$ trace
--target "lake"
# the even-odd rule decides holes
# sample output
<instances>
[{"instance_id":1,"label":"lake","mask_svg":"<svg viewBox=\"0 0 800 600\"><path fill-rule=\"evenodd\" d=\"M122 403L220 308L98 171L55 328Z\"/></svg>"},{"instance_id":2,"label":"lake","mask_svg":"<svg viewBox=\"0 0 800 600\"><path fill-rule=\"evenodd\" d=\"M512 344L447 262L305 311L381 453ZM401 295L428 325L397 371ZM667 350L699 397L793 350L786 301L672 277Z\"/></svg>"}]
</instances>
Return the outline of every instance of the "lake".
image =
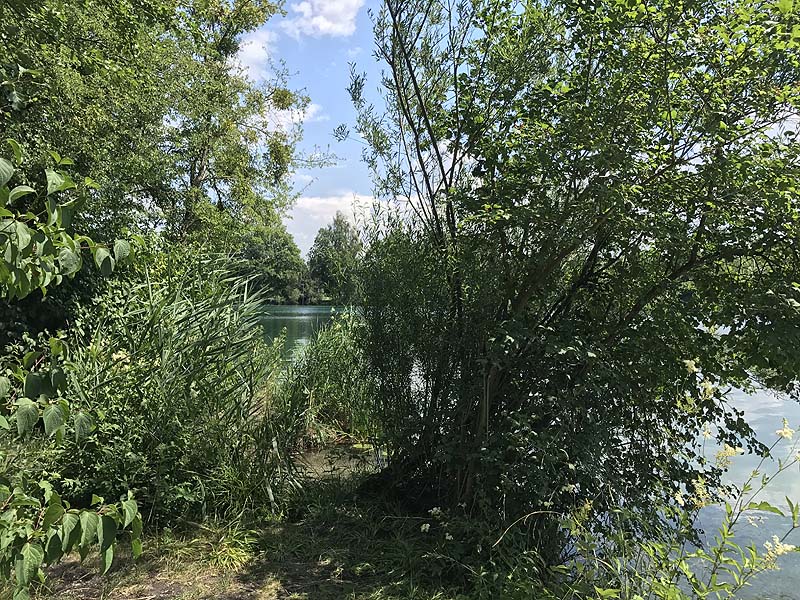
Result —
<instances>
[{"instance_id":1,"label":"lake","mask_svg":"<svg viewBox=\"0 0 800 600\"><path fill-rule=\"evenodd\" d=\"M777 439L775 431L781 427L784 416L800 437L800 404L763 392L750 395L740 392L730 394L731 405L745 412L745 417L765 444L770 445ZM272 306L264 321L267 338L273 339L286 329L286 355L307 344L314 332L328 321L337 308L328 306L287 306ZM763 573L754 580L753 585L740 594L741 598L765 600L800 600L800 552L781 557L781 571ZM764 521L757 528L743 521L737 528L737 542L745 544L751 542L762 552L764 542L770 540L773 534L782 535L790 520L766 513ZM785 509L787 496L793 501L800 501L800 470L796 466L772 481L770 485L756 500L764 500ZM727 475L729 482L742 484L761 460L754 455L743 455L734 458ZM701 524L712 539L723 514L719 508L711 507L701 513ZM779 457L785 456L793 443L784 439L774 453ZM800 546L800 529L785 541ZM777 468L776 463L768 464L761 471L769 474Z\"/></svg>"},{"instance_id":2,"label":"lake","mask_svg":"<svg viewBox=\"0 0 800 600\"><path fill-rule=\"evenodd\" d=\"M271 340L279 336L285 328L286 336L285 354L288 358L296 350L307 344L316 330L327 322L335 311L336 307L326 306L274 305L269 307L268 313L263 320L266 337Z\"/></svg>"}]
</instances>

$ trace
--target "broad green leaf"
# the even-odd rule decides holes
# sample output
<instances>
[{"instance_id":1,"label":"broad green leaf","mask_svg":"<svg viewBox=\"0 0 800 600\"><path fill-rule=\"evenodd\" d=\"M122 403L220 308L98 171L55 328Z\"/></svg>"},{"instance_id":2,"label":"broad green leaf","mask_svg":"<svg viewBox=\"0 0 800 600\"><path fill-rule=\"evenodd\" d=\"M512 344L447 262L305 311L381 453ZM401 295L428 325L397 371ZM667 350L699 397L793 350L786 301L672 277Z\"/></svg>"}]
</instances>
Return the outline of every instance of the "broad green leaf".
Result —
<instances>
[{"instance_id":1,"label":"broad green leaf","mask_svg":"<svg viewBox=\"0 0 800 600\"><path fill-rule=\"evenodd\" d=\"M62 542L58 531L51 531L49 536L45 545L45 563L52 564L58 561L63 556L62 547Z\"/></svg>"},{"instance_id":2,"label":"broad green leaf","mask_svg":"<svg viewBox=\"0 0 800 600\"><path fill-rule=\"evenodd\" d=\"M12 429L8 421L5 416L1 415L0 416L0 428L7 430L8 430Z\"/></svg>"},{"instance_id":3,"label":"broad green leaf","mask_svg":"<svg viewBox=\"0 0 800 600\"><path fill-rule=\"evenodd\" d=\"M12 164L8 160L4 158L0 158L0 187L5 186L9 181L13 175L15 170Z\"/></svg>"},{"instance_id":4,"label":"broad green leaf","mask_svg":"<svg viewBox=\"0 0 800 600\"><path fill-rule=\"evenodd\" d=\"M25 397L32 399L38 399L40 395L44 394L46 392L45 379L45 374L30 372L26 375L23 390Z\"/></svg>"},{"instance_id":5,"label":"broad green leaf","mask_svg":"<svg viewBox=\"0 0 800 600\"><path fill-rule=\"evenodd\" d=\"M76 440L78 442L89 435L92 431L94 427L94 419L87 413L82 411L75 414L74 423Z\"/></svg>"},{"instance_id":6,"label":"broad green leaf","mask_svg":"<svg viewBox=\"0 0 800 600\"><path fill-rule=\"evenodd\" d=\"M114 266L114 260L109 251L103 247L98 247L95 251L94 257L96 265L104 276L108 276L113 272Z\"/></svg>"},{"instance_id":7,"label":"broad green leaf","mask_svg":"<svg viewBox=\"0 0 800 600\"><path fill-rule=\"evenodd\" d=\"M41 566L44 559L44 552L41 546L37 543L26 543L21 549L17 564L16 577L17 575L17 584L26 585L32 581Z\"/></svg>"},{"instance_id":8,"label":"broad green leaf","mask_svg":"<svg viewBox=\"0 0 800 600\"><path fill-rule=\"evenodd\" d=\"M138 513L138 506L135 500L131 499L123 501L122 505L124 513L124 521L123 528L128 526L134 520Z\"/></svg>"},{"instance_id":9,"label":"broad green leaf","mask_svg":"<svg viewBox=\"0 0 800 600\"><path fill-rule=\"evenodd\" d=\"M136 559L142 554L142 543L140 539L132 539L131 542L131 547L133 558Z\"/></svg>"},{"instance_id":10,"label":"broad green leaf","mask_svg":"<svg viewBox=\"0 0 800 600\"><path fill-rule=\"evenodd\" d=\"M17 401L17 409L15 413L17 422L17 431L20 436L24 435L32 431L39 418L39 412L38 405L28 398L23 398Z\"/></svg>"},{"instance_id":11,"label":"broad green leaf","mask_svg":"<svg viewBox=\"0 0 800 600\"><path fill-rule=\"evenodd\" d=\"M20 221L16 221L15 225L17 240L17 245L20 250L26 249L30 244L32 239L30 230L26 224Z\"/></svg>"},{"instance_id":12,"label":"broad green leaf","mask_svg":"<svg viewBox=\"0 0 800 600\"><path fill-rule=\"evenodd\" d=\"M43 412L43 418L45 433L48 436L52 435L55 431L63 425L65 421L65 417L63 409L59 404L51 404Z\"/></svg>"},{"instance_id":13,"label":"broad green leaf","mask_svg":"<svg viewBox=\"0 0 800 600\"><path fill-rule=\"evenodd\" d=\"M48 196L53 193L59 191L64 184L65 180L63 176L59 173L51 169L46 169L45 173L47 181L47 194Z\"/></svg>"},{"instance_id":14,"label":"broad green leaf","mask_svg":"<svg viewBox=\"0 0 800 600\"><path fill-rule=\"evenodd\" d=\"M19 185L9 192L9 202L13 202L19 198L23 197L28 194L35 193L35 191L32 187L25 185Z\"/></svg>"},{"instance_id":15,"label":"broad green leaf","mask_svg":"<svg viewBox=\"0 0 800 600\"><path fill-rule=\"evenodd\" d=\"M112 546L116 538L117 530L117 523L114 518L107 515L100 516L100 525L97 533L97 537L101 552Z\"/></svg>"},{"instance_id":16,"label":"broad green leaf","mask_svg":"<svg viewBox=\"0 0 800 600\"><path fill-rule=\"evenodd\" d=\"M81 534L80 545L80 554L83 559L93 544L94 544L98 534L98 526L100 522L100 518L95 512L89 511L84 511L80 517Z\"/></svg>"},{"instance_id":17,"label":"broad green leaf","mask_svg":"<svg viewBox=\"0 0 800 600\"><path fill-rule=\"evenodd\" d=\"M18 588L14 591L13 600L30 600L30 596L29 592L27 588Z\"/></svg>"},{"instance_id":18,"label":"broad green leaf","mask_svg":"<svg viewBox=\"0 0 800 600\"><path fill-rule=\"evenodd\" d=\"M80 518L76 513L69 512L64 515L61 526L60 534L62 542L62 552L67 553L71 551L80 538L82 527L81 528L82 514ZM92 537L95 536L93 532Z\"/></svg>"},{"instance_id":19,"label":"broad green leaf","mask_svg":"<svg viewBox=\"0 0 800 600\"><path fill-rule=\"evenodd\" d=\"M59 251L58 259L62 275L69 276L80 270L82 262L80 255L66 247L62 247Z\"/></svg>"},{"instance_id":20,"label":"broad green leaf","mask_svg":"<svg viewBox=\"0 0 800 600\"><path fill-rule=\"evenodd\" d=\"M783 14L786 15L791 13L793 9L794 4L794 0L778 0L777 3L778 10Z\"/></svg>"},{"instance_id":21,"label":"broad green leaf","mask_svg":"<svg viewBox=\"0 0 800 600\"><path fill-rule=\"evenodd\" d=\"M11 384L9 379L4 376L0 376L0 399L3 399L7 397L11 389Z\"/></svg>"},{"instance_id":22,"label":"broad green leaf","mask_svg":"<svg viewBox=\"0 0 800 600\"><path fill-rule=\"evenodd\" d=\"M58 502L56 503L50 504L45 512L42 523L42 528L46 530L59 521L63 517L65 516L65 508Z\"/></svg>"},{"instance_id":23,"label":"broad green leaf","mask_svg":"<svg viewBox=\"0 0 800 600\"><path fill-rule=\"evenodd\" d=\"M119 239L115 241L114 248L114 256L117 262L125 260L130 254L130 244L125 240Z\"/></svg>"},{"instance_id":24,"label":"broad green leaf","mask_svg":"<svg viewBox=\"0 0 800 600\"><path fill-rule=\"evenodd\" d=\"M102 574L106 574L112 565L114 553L114 546L112 545L101 551L100 556L100 570Z\"/></svg>"}]
</instances>

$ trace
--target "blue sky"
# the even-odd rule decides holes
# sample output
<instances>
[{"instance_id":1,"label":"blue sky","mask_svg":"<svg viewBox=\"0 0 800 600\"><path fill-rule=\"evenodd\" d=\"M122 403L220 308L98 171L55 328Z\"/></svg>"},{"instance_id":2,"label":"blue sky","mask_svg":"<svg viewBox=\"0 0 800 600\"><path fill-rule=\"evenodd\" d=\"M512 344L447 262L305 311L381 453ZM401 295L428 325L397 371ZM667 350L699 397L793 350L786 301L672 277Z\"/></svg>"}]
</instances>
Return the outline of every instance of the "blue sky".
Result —
<instances>
[{"instance_id":1,"label":"blue sky","mask_svg":"<svg viewBox=\"0 0 800 600\"><path fill-rule=\"evenodd\" d=\"M342 123L353 125L355 113L346 90L349 80L349 62L355 62L359 71L368 72L368 86L377 90L380 69L372 55L372 29L367 9L377 4L377 0L286 0L286 16L274 18L263 27L244 38L239 60L254 80L269 77L270 61L282 61L291 75L290 88L304 91L312 101L303 118L304 134L301 149L309 154L316 147L336 155L337 159L333 166L297 172L295 179L296 187L303 192L286 220L286 226L305 256L318 230L331 221L337 209L352 217L354 202L361 205L371 202L372 188L367 168L360 160L362 145L355 141L338 142L332 137L333 128Z\"/></svg>"}]
</instances>

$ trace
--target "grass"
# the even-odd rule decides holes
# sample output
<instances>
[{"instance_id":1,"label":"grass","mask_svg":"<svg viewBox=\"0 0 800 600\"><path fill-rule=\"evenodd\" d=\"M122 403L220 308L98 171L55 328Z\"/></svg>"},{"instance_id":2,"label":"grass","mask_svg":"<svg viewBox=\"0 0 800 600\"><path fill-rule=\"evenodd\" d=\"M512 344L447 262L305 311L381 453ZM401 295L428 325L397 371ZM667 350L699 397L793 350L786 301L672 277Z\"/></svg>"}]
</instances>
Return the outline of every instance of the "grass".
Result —
<instances>
[{"instance_id":1,"label":"grass","mask_svg":"<svg viewBox=\"0 0 800 600\"><path fill-rule=\"evenodd\" d=\"M96 562L90 558L83 564L72 558L49 570L47 584L33 595L37 600L279 600L401 600L458 600L466 597L448 579L448 563L440 555L442 537L421 531L420 524L430 520L405 513L400 507L386 505L374 499L356 497L359 474L353 475L352 455L309 464L316 476L310 479L294 510L285 519L248 528L227 524L188 524L179 532L165 531L145 541L145 553L135 562L121 550L110 573L99 577Z\"/></svg>"}]
</instances>

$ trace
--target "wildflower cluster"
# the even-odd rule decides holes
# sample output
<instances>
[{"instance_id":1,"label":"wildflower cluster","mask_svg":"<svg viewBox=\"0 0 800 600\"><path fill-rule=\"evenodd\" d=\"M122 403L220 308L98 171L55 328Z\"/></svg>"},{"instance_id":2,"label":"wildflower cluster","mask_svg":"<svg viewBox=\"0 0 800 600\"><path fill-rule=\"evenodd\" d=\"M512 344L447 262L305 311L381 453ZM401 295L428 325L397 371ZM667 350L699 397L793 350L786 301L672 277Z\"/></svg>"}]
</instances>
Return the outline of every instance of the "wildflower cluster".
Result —
<instances>
[{"instance_id":1,"label":"wildflower cluster","mask_svg":"<svg viewBox=\"0 0 800 600\"><path fill-rule=\"evenodd\" d=\"M765 542L764 545L766 552L763 558L767 563L769 569L777 569L776 559L781 556L790 552L796 551L797 547L791 544L786 544L779 539L777 535L773 535L771 543L770 541Z\"/></svg>"}]
</instances>

